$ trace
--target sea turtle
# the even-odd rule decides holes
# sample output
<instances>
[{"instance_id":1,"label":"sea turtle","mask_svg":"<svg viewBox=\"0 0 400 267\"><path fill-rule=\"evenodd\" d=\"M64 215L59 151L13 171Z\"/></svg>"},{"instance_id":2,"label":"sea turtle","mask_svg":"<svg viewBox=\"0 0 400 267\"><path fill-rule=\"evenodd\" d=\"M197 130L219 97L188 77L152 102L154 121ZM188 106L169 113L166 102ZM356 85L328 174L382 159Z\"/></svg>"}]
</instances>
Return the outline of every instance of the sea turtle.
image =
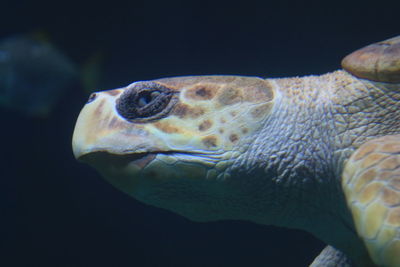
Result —
<instances>
[{"instance_id":1,"label":"sea turtle","mask_svg":"<svg viewBox=\"0 0 400 267\"><path fill-rule=\"evenodd\" d=\"M226 219L247 220L262 224L281 226L306 230L329 244L314 261L311 266L400 266L400 36L365 47L351 54L341 62L344 69L318 76L271 79L236 76L189 76L136 82L122 88L92 94L80 114L76 124L72 143L75 157L93 166L113 185L142 202L170 210L196 221L206 221Z\"/></svg>"}]
</instances>

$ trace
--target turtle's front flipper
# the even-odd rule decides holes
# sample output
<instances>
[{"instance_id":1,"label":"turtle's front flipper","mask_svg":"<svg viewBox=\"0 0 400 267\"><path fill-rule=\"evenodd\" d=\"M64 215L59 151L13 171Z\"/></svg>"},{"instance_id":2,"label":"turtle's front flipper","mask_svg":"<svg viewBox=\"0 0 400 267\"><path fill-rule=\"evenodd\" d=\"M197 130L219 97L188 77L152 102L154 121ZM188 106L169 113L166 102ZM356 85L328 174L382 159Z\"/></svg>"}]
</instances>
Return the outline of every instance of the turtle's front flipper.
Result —
<instances>
[{"instance_id":1,"label":"turtle's front flipper","mask_svg":"<svg viewBox=\"0 0 400 267\"><path fill-rule=\"evenodd\" d=\"M346 164L343 176L342 184L348 205L351 211L358 234L364 241L370 255L375 264L382 266L400 266L400 135L392 135L374 139L364 144L356 150Z\"/></svg>"},{"instance_id":2,"label":"turtle's front flipper","mask_svg":"<svg viewBox=\"0 0 400 267\"><path fill-rule=\"evenodd\" d=\"M343 253L340 251L336 249L331 246L326 246L321 252L314 260L311 264L310 267L350 267L354 266L350 259Z\"/></svg>"}]
</instances>

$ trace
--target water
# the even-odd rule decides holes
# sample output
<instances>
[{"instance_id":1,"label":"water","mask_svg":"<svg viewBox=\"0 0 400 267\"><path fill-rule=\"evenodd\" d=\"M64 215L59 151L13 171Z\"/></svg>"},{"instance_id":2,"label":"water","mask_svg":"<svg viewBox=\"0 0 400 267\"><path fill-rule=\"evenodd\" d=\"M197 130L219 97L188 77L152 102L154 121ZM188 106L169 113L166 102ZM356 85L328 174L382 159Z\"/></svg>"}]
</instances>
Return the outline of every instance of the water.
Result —
<instances>
[{"instance_id":1,"label":"water","mask_svg":"<svg viewBox=\"0 0 400 267\"><path fill-rule=\"evenodd\" d=\"M1 148L0 211L1 256L2 266L307 266L325 245L304 232L257 225L245 222L194 223L169 212L144 205L118 191L102 180L93 169L74 160L70 143L75 120L89 94L77 85L68 90L62 100L48 118L32 118L1 108ZM338 68L342 56L363 45L399 34L393 7L375 7L358 13L358 6L334 7L328 12L325 7L310 7L268 3L263 5L209 5L201 3L183 5L169 1L165 3L136 3L123 7L113 3L73 6L68 3L57 3L57 8L49 4L25 3L24 9L10 2L0 19L0 25L11 25L0 29L0 38L16 33L23 33L40 29L46 31L52 41L78 64L83 64L93 51L100 49L105 55L99 87L105 89L126 85L132 81L187 74L235 74L271 77L322 73ZM370 16L375 19L365 21Z\"/></svg>"}]
</instances>

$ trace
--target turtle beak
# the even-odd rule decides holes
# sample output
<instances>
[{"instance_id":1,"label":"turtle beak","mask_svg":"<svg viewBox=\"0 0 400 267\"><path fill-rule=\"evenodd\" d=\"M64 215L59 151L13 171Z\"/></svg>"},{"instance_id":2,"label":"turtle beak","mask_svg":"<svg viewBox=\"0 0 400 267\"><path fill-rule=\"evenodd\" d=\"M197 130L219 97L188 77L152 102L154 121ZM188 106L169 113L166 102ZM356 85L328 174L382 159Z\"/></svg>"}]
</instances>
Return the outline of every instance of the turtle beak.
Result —
<instances>
[{"instance_id":1,"label":"turtle beak","mask_svg":"<svg viewBox=\"0 0 400 267\"><path fill-rule=\"evenodd\" d=\"M77 120L74 131L72 141L73 152L76 159L82 160L82 156L98 152L105 152L115 155L125 155L135 153L148 153L154 151L163 151L169 149L161 141L151 137L149 130L142 124L137 124L129 122L120 116L115 110L116 101L124 88L114 90L98 92L91 95L88 102L81 111Z\"/></svg>"},{"instance_id":2,"label":"turtle beak","mask_svg":"<svg viewBox=\"0 0 400 267\"><path fill-rule=\"evenodd\" d=\"M73 153L76 159L78 159L84 155L90 153L93 149L97 139L96 134L100 125L104 124L105 116L106 112L104 110L106 102L106 100L101 93L93 93L89 98L88 102L83 108L80 113L77 120L73 134L72 143Z\"/></svg>"},{"instance_id":3,"label":"turtle beak","mask_svg":"<svg viewBox=\"0 0 400 267\"><path fill-rule=\"evenodd\" d=\"M115 104L115 100L122 90L120 89L113 90L93 93L81 111L77 120L73 134L72 143L73 153L76 159L79 159L88 153L112 150L117 150L124 144L115 144L114 140L116 135L124 125L125 122L119 120L115 116L114 108Z\"/></svg>"}]
</instances>

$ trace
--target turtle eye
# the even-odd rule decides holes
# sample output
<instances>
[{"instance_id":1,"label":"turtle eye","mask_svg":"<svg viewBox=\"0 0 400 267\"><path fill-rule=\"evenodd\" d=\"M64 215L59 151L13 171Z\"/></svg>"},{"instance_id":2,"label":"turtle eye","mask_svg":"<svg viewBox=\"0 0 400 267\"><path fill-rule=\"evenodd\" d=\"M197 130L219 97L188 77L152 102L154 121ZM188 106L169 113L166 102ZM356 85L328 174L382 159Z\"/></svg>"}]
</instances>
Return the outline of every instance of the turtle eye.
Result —
<instances>
[{"instance_id":1,"label":"turtle eye","mask_svg":"<svg viewBox=\"0 0 400 267\"><path fill-rule=\"evenodd\" d=\"M149 104L151 104L151 102L155 101L157 97L161 94L159 91L152 91L154 92L148 91L143 91L139 93L138 98L138 104L137 102L138 107L143 107Z\"/></svg>"},{"instance_id":2,"label":"turtle eye","mask_svg":"<svg viewBox=\"0 0 400 267\"><path fill-rule=\"evenodd\" d=\"M176 95L176 91L155 82L138 82L140 83L135 83L129 86L123 94L117 99L116 106L117 112L123 117L129 121L134 122L143 122L156 120L165 117L169 112L177 101Z\"/></svg>"}]
</instances>

